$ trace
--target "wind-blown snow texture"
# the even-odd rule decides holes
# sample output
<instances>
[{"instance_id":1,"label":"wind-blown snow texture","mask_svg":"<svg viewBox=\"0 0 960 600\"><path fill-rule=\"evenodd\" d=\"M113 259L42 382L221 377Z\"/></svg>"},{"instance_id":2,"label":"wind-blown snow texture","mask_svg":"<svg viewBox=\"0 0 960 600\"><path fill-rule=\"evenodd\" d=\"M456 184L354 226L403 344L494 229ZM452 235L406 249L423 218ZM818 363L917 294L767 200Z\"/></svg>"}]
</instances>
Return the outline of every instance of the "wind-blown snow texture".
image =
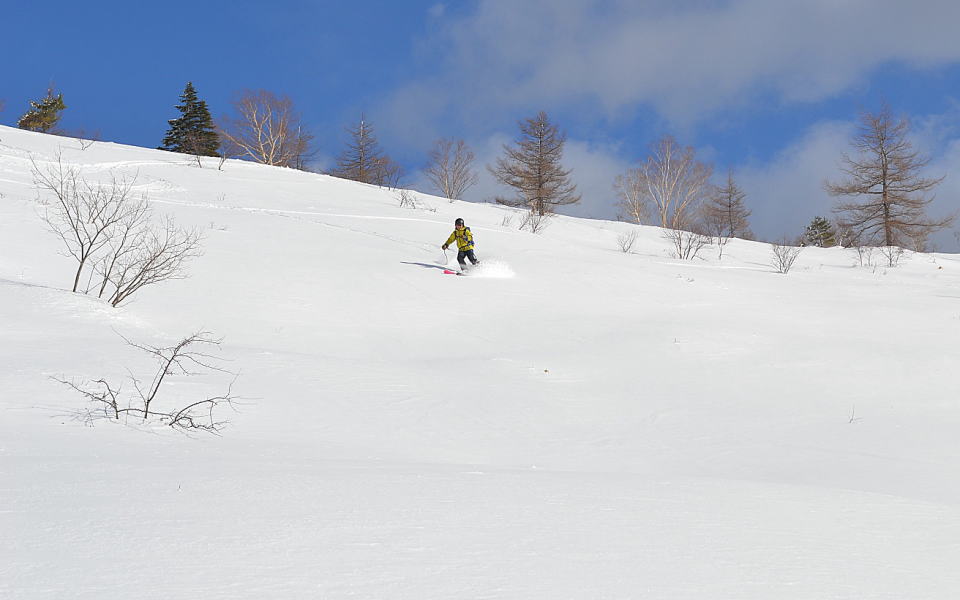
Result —
<instances>
[{"instance_id":1,"label":"wind-blown snow texture","mask_svg":"<svg viewBox=\"0 0 960 600\"><path fill-rule=\"evenodd\" d=\"M0 599L523 598L956 599L960 594L960 379L956 375L960 330L960 258L955 255L906 255L899 268L864 268L844 249L805 249L789 275L774 273L768 245L733 240L723 257L675 261L657 228L643 227L633 253L620 253L616 240L628 224L558 218L539 236L519 231L509 209L422 197L420 210L401 208L395 193L334 178L232 161L220 172L212 158L201 170L190 157L100 142L83 151L77 141L0 127ZM73 264L39 218L29 160L51 161L58 151L90 177L133 174L158 211L204 230L204 255L189 265L190 278L145 288L118 310L90 296L69 293ZM149 376L152 364L119 337L160 346L202 329L224 338L221 355L240 376L233 390L245 399L221 437L82 418L89 403L51 377L123 380L128 370ZM487 277L443 277L441 249L456 216L472 227ZM223 380L213 377L170 384L169 397L223 392Z\"/></svg>"}]
</instances>

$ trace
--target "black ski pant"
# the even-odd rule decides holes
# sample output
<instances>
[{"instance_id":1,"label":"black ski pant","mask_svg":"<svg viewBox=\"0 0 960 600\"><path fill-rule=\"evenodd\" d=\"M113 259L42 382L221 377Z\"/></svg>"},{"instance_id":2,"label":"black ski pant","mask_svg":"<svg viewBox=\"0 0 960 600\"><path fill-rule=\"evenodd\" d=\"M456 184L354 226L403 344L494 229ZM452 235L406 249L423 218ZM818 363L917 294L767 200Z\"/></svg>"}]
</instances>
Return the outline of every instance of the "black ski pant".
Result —
<instances>
[{"instance_id":1,"label":"black ski pant","mask_svg":"<svg viewBox=\"0 0 960 600\"><path fill-rule=\"evenodd\" d=\"M457 258L459 264L462 270L466 268L466 259L468 258L473 265L479 264L481 262L475 257L474 250L470 250L462 251L458 251Z\"/></svg>"}]
</instances>

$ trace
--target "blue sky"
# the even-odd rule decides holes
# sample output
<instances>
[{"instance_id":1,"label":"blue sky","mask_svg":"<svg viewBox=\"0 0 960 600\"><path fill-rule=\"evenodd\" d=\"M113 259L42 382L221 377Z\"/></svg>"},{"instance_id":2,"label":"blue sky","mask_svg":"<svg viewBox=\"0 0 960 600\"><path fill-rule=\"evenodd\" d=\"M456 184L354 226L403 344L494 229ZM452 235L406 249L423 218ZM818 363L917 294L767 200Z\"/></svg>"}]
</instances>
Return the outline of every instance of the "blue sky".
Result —
<instances>
[{"instance_id":1,"label":"blue sky","mask_svg":"<svg viewBox=\"0 0 960 600\"><path fill-rule=\"evenodd\" d=\"M960 43L956 43L960 3L944 0L909 3L898 0L689 0L521 0L320 2L311 0L166 2L47 2L42 26L30 2L7 0L0 10L5 26L4 43L18 52L4 63L0 122L11 126L52 81L69 105L61 124L66 130L96 132L105 140L152 147L160 143L185 82L192 81L216 118L230 111L229 101L237 90L262 88L290 96L316 137L318 166L328 165L344 143L344 127L364 113L376 126L383 148L407 167L407 185L427 190L419 171L431 142L438 136L464 137L477 153L482 177L467 199L480 200L502 192L483 169L515 135L517 121L544 109L569 135L566 159L585 199L573 214L612 218L616 213L612 179L645 156L648 143L669 132L715 166L718 178L733 168L752 208L754 231L767 238L798 234L815 215L828 214L833 201L822 191L822 180L833 177L860 109L876 109L882 100L913 122L915 144L931 157L931 175L946 175L933 209L938 214L960 209L960 120ZM960 249L951 231L935 240L943 251Z\"/></svg>"}]
</instances>

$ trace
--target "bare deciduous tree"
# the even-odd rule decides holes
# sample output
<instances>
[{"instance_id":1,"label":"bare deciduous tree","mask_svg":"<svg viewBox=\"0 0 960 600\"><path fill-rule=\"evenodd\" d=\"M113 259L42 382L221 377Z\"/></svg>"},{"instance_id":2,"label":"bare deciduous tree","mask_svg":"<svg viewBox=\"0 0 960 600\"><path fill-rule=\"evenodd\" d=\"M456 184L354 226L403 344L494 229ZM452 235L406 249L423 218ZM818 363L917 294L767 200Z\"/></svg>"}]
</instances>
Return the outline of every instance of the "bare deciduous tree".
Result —
<instances>
[{"instance_id":1,"label":"bare deciduous tree","mask_svg":"<svg viewBox=\"0 0 960 600\"><path fill-rule=\"evenodd\" d=\"M336 167L330 174L334 176L364 183L393 188L397 187L402 176L402 167L383 152L376 138L374 128L362 115L359 123L346 129L349 136L346 147L337 158Z\"/></svg>"},{"instance_id":2,"label":"bare deciduous tree","mask_svg":"<svg viewBox=\"0 0 960 600\"><path fill-rule=\"evenodd\" d=\"M138 209L138 202L131 201L133 180L113 177L108 184L92 183L83 178L77 168L63 164L62 157L58 156L56 162L42 167L32 158L34 182L38 188L52 193L53 198L41 198L41 202L45 207L43 218L52 231L60 237L69 255L76 259L78 264L71 291L77 291L83 270L91 259L109 244L111 237L116 226Z\"/></svg>"},{"instance_id":3,"label":"bare deciduous tree","mask_svg":"<svg viewBox=\"0 0 960 600\"><path fill-rule=\"evenodd\" d=\"M571 170L563 168L561 162L566 136L558 130L557 126L551 123L546 113L541 111L536 117L527 119L519 124L521 133L513 146L504 145L505 156L497 159L495 166L487 168L501 183L515 189L517 195L511 199L497 198L497 203L518 207L524 207L541 219L554 212L557 206L573 204L580 201L581 196L576 193L576 186L569 179Z\"/></svg>"},{"instance_id":4,"label":"bare deciduous tree","mask_svg":"<svg viewBox=\"0 0 960 600\"><path fill-rule=\"evenodd\" d=\"M460 199L465 191L477 183L479 175L471 168L476 155L462 139L458 140L444 138L436 141L428 156L428 164L424 172L432 184L445 197L451 200Z\"/></svg>"},{"instance_id":5,"label":"bare deciduous tree","mask_svg":"<svg viewBox=\"0 0 960 600\"><path fill-rule=\"evenodd\" d=\"M647 196L644 191L640 169L630 169L627 173L617 176L613 186L619 200L619 204L625 213L626 218L635 224L641 224L649 217L650 207Z\"/></svg>"},{"instance_id":6,"label":"bare deciduous tree","mask_svg":"<svg viewBox=\"0 0 960 600\"><path fill-rule=\"evenodd\" d=\"M149 384L145 384L131 374L129 378L134 389L132 393L124 394L121 386L112 384L103 378L82 384L62 379L56 379L80 393L103 409L107 418L118 420L123 416L133 416L146 421L156 419L172 428L184 431L200 430L218 434L227 422L214 419L214 410L222 404L232 406L236 399L231 390L238 375L218 366L219 359L203 349L220 348L221 340L215 339L207 332L197 332L168 347L155 347L136 343L124 338L129 346L144 351L156 360L158 367ZM163 404L172 408L156 408L155 403L160 401L161 386L170 378L178 375L194 376L212 372L224 373L234 376L225 393L214 396L203 396L198 400L163 401Z\"/></svg>"},{"instance_id":7,"label":"bare deciduous tree","mask_svg":"<svg viewBox=\"0 0 960 600\"><path fill-rule=\"evenodd\" d=\"M926 211L934 197L928 195L944 178L926 178L920 175L929 161L914 150L908 138L909 124L906 119L896 119L887 106L883 106L879 113L866 112L861 115L859 129L851 143L859 155L853 157L843 154L841 169L847 177L837 183L825 182L825 188L831 195L853 197L852 201L838 202L834 210L838 215L838 224L852 233L855 244L921 248L929 234L948 227L953 223L954 216L937 219L928 218Z\"/></svg>"},{"instance_id":8,"label":"bare deciduous tree","mask_svg":"<svg viewBox=\"0 0 960 600\"><path fill-rule=\"evenodd\" d=\"M108 183L91 182L83 178L76 167L66 166L59 157L55 163L41 167L37 162L33 162L34 181L40 190L52 193L53 198L40 198L47 208L42 217L50 228L62 241L69 255L77 261L78 267L74 275L72 291L77 292L84 269L90 268L89 281L95 273L101 276L96 290L100 298L109 293L108 300L115 307L146 285L184 277L184 263L199 254L201 238L199 231L180 229L167 217L158 228L151 223L149 203L145 197L132 194L135 178L123 179L113 175ZM92 292L89 284L84 293Z\"/></svg>"},{"instance_id":9,"label":"bare deciduous tree","mask_svg":"<svg viewBox=\"0 0 960 600\"><path fill-rule=\"evenodd\" d=\"M711 191L709 180L712 173L712 166L696 161L693 147L681 147L672 136L666 135L651 146L651 154L643 164L622 177L628 180L634 179L638 198L642 198L642 202L655 206L660 226L672 229L687 229L695 216L698 205Z\"/></svg>"},{"instance_id":10,"label":"bare deciduous tree","mask_svg":"<svg viewBox=\"0 0 960 600\"><path fill-rule=\"evenodd\" d=\"M266 90L247 90L240 93L233 102L237 116L222 118L218 134L229 148L226 153L233 156L249 159L267 165L302 168L303 157L308 153L309 144L313 137L302 124L300 115L295 109L292 100L285 96L279 97Z\"/></svg>"}]
</instances>

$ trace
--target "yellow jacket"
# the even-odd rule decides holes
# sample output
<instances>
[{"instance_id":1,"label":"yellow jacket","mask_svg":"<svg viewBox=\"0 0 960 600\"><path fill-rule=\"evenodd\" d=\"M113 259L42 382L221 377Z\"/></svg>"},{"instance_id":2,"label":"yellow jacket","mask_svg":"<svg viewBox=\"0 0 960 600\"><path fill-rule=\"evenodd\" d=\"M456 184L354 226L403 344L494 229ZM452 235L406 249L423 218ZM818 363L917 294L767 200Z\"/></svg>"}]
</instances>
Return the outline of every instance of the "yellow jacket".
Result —
<instances>
[{"instance_id":1,"label":"yellow jacket","mask_svg":"<svg viewBox=\"0 0 960 600\"><path fill-rule=\"evenodd\" d=\"M463 227L463 230L454 230L445 243L444 246L448 246L455 241L456 241L459 251L468 251L474 249L474 243L472 233L469 227Z\"/></svg>"}]
</instances>

